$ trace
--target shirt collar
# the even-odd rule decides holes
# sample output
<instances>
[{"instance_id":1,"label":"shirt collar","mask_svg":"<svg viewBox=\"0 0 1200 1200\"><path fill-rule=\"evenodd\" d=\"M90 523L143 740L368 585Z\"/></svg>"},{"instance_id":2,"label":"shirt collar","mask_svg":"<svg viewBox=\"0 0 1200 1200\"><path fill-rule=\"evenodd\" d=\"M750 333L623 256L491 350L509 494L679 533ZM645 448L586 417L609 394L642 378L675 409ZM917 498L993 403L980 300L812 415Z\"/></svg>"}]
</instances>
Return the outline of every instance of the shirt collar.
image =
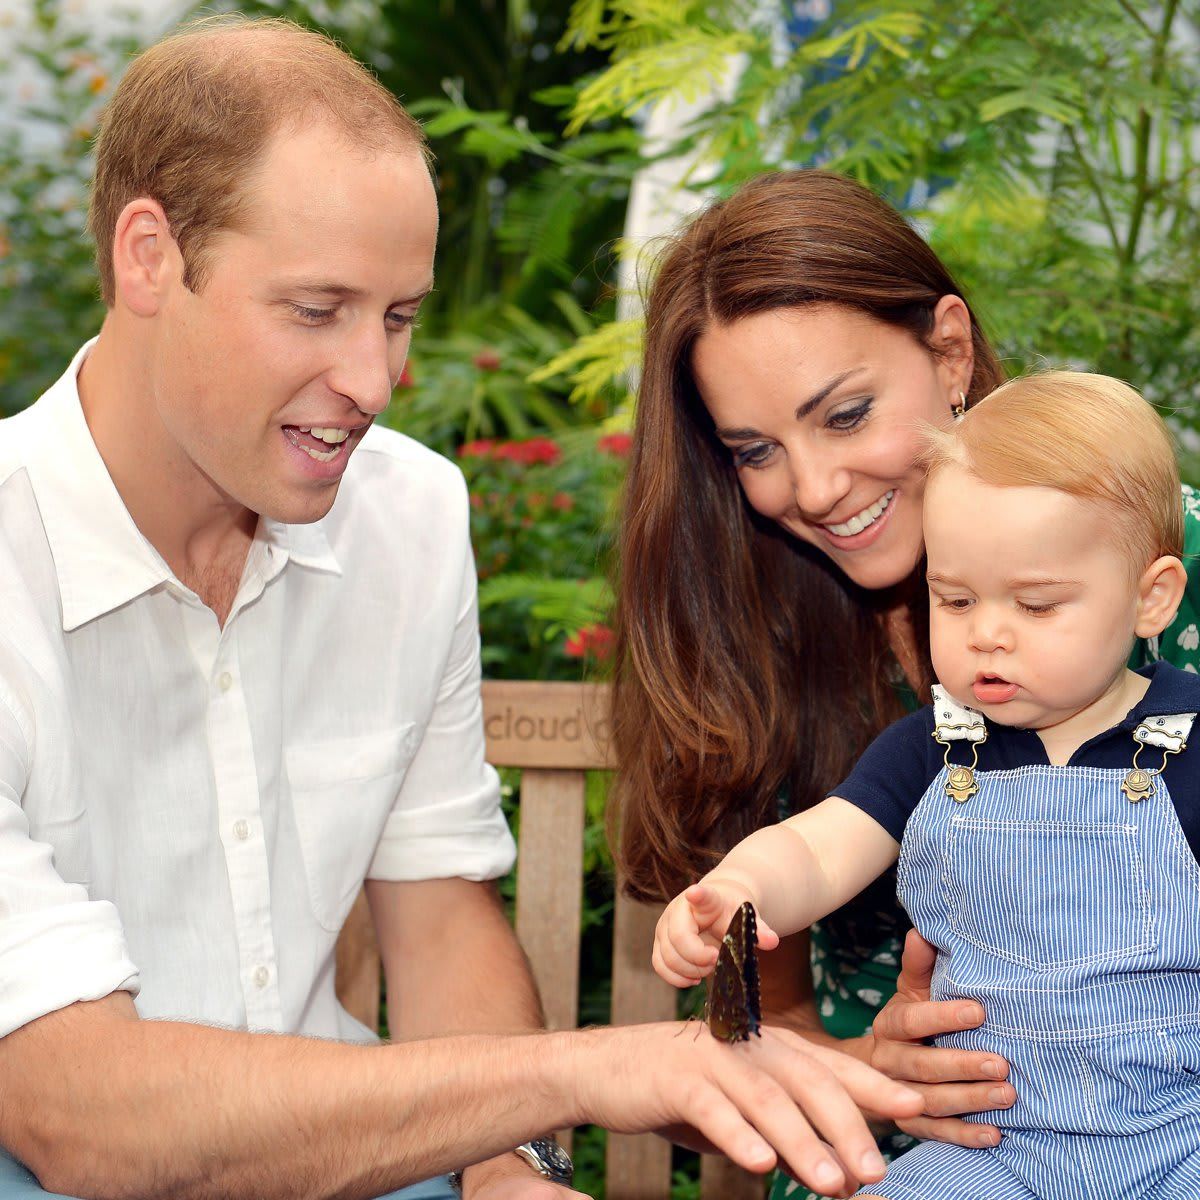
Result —
<instances>
[{"instance_id":1,"label":"shirt collar","mask_svg":"<svg viewBox=\"0 0 1200 1200\"><path fill-rule=\"evenodd\" d=\"M1180 669L1164 661L1159 661L1140 668L1137 673L1150 679L1150 685L1145 695L1130 712L1121 724L1121 728L1132 728L1147 716L1173 715L1197 711L1200 706L1200 681L1195 674Z\"/></svg>"},{"instance_id":2,"label":"shirt collar","mask_svg":"<svg viewBox=\"0 0 1200 1200\"><path fill-rule=\"evenodd\" d=\"M65 373L38 401L26 465L58 576L64 631L71 631L169 582L181 587L165 561L136 526L108 472L84 417L78 393L78 372L95 339L81 347ZM287 525L260 517L259 535L300 565L341 573L321 521L308 525Z\"/></svg>"}]
</instances>

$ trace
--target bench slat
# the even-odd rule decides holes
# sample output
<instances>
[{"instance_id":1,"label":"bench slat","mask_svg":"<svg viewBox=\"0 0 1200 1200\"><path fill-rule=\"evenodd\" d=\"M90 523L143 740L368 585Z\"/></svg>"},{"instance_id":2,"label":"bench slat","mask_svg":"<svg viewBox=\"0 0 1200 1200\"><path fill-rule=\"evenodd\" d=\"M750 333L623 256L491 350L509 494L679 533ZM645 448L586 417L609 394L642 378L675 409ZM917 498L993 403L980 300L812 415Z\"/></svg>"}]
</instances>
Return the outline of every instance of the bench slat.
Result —
<instances>
[{"instance_id":1,"label":"bench slat","mask_svg":"<svg viewBox=\"0 0 1200 1200\"><path fill-rule=\"evenodd\" d=\"M701 1195L704 1200L763 1200L769 1177L753 1174L742 1169L724 1156L716 1155L702 1155L701 1160Z\"/></svg>"},{"instance_id":2,"label":"bench slat","mask_svg":"<svg viewBox=\"0 0 1200 1200\"><path fill-rule=\"evenodd\" d=\"M650 964L650 951L655 925L663 906L637 903L619 892L615 906L611 1024L620 1025L674 1019L676 992L655 974ZM606 1194L616 1200L670 1200L671 1145L655 1135L630 1135L610 1134L607 1142L606 1163Z\"/></svg>"},{"instance_id":3,"label":"bench slat","mask_svg":"<svg viewBox=\"0 0 1200 1200\"><path fill-rule=\"evenodd\" d=\"M524 772L521 783L519 854L517 872L516 931L526 952L543 999L548 1029L574 1029L577 1023L582 894L585 777L580 771L541 770Z\"/></svg>"},{"instance_id":4,"label":"bench slat","mask_svg":"<svg viewBox=\"0 0 1200 1200\"><path fill-rule=\"evenodd\" d=\"M586 770L613 767L609 746L608 687L602 685L563 683L487 681L482 684L488 762L498 766Z\"/></svg>"}]
</instances>

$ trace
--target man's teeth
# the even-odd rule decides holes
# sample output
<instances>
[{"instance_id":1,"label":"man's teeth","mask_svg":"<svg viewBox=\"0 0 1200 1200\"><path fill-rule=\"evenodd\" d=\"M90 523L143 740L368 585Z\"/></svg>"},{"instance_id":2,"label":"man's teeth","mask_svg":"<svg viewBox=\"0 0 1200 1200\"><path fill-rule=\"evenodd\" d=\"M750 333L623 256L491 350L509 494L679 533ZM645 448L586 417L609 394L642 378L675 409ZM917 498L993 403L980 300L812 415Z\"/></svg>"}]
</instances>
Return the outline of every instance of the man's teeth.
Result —
<instances>
[{"instance_id":1,"label":"man's teeth","mask_svg":"<svg viewBox=\"0 0 1200 1200\"><path fill-rule=\"evenodd\" d=\"M860 532L872 524L886 509L894 495L893 488L873 504L852 517L843 524L824 526L831 532L839 536L851 536Z\"/></svg>"},{"instance_id":2,"label":"man's teeth","mask_svg":"<svg viewBox=\"0 0 1200 1200\"><path fill-rule=\"evenodd\" d=\"M349 431L344 429L309 427L298 427L300 432L307 433L331 445L337 445L345 441L349 436Z\"/></svg>"}]
</instances>

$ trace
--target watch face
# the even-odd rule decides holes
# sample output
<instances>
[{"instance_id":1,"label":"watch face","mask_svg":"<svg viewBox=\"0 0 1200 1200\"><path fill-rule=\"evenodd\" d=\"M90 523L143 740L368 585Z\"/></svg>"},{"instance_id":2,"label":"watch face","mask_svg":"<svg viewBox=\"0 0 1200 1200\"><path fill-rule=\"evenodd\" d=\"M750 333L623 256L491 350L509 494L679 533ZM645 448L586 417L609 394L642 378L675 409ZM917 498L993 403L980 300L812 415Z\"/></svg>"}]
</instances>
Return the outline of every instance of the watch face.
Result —
<instances>
[{"instance_id":1,"label":"watch face","mask_svg":"<svg viewBox=\"0 0 1200 1200\"><path fill-rule=\"evenodd\" d=\"M517 1149L519 1153L523 1151L534 1167L546 1177L560 1183L571 1184L573 1177L573 1162L566 1152L553 1138L537 1138Z\"/></svg>"}]
</instances>

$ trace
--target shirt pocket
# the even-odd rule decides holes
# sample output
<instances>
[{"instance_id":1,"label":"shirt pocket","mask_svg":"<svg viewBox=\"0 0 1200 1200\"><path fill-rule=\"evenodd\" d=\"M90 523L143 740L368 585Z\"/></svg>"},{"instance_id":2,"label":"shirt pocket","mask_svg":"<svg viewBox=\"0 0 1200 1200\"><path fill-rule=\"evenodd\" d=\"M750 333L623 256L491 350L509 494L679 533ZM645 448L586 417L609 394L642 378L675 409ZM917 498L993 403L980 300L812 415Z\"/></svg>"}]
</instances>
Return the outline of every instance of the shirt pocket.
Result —
<instances>
[{"instance_id":1,"label":"shirt pocket","mask_svg":"<svg viewBox=\"0 0 1200 1200\"><path fill-rule=\"evenodd\" d=\"M419 746L419 733L415 723L405 723L382 732L285 748L285 764L312 909L318 922L333 933L340 929L359 890L407 770Z\"/></svg>"},{"instance_id":2,"label":"shirt pocket","mask_svg":"<svg viewBox=\"0 0 1200 1200\"><path fill-rule=\"evenodd\" d=\"M944 883L950 925L963 939L1003 960L1034 970L1050 971L1112 961L1145 953L1155 947L1154 930L1137 827L1114 823L1012 821L956 816L949 823Z\"/></svg>"}]
</instances>

